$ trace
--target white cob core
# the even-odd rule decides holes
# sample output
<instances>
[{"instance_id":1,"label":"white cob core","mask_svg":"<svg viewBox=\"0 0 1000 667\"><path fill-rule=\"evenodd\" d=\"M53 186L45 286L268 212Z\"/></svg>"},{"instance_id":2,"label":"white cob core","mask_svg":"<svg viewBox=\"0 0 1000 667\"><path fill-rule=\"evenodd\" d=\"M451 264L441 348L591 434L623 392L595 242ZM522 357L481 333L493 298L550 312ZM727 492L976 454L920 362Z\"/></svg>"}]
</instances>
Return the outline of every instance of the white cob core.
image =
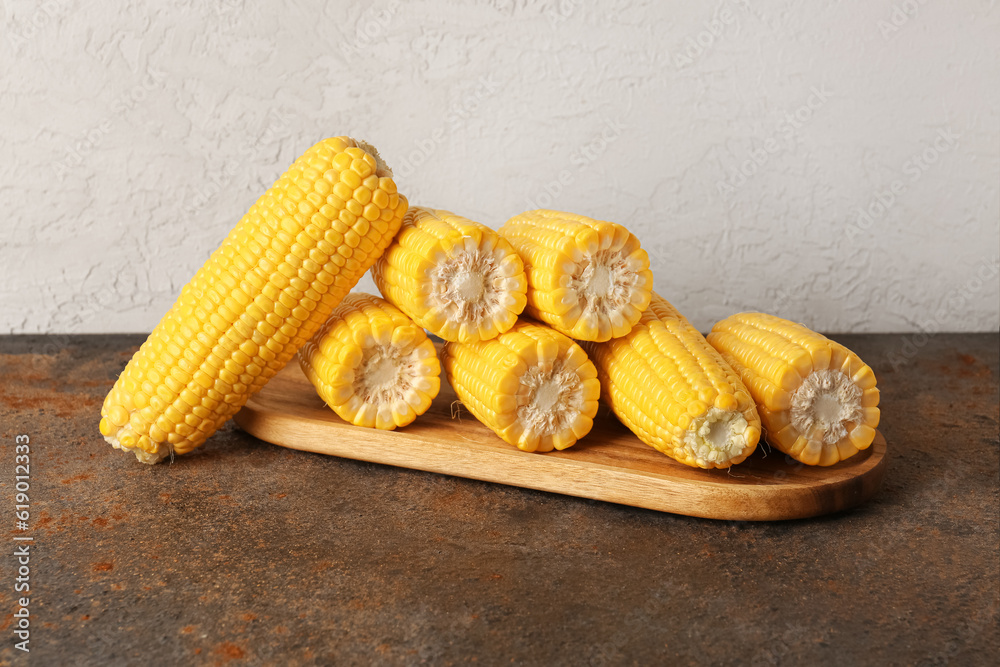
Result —
<instances>
[{"instance_id":1,"label":"white cob core","mask_svg":"<svg viewBox=\"0 0 1000 667\"><path fill-rule=\"evenodd\" d=\"M469 272L464 272L456 275L456 288L459 295L468 301L475 301L481 298L485 291L483 276Z\"/></svg>"},{"instance_id":2,"label":"white cob core","mask_svg":"<svg viewBox=\"0 0 1000 667\"><path fill-rule=\"evenodd\" d=\"M790 413L790 422L802 435L819 440L828 445L835 444L848 434L846 422L863 422L864 415L861 403L862 391L847 375L838 370L819 370L809 374L792 396L792 405Z\"/></svg>"},{"instance_id":3,"label":"white cob core","mask_svg":"<svg viewBox=\"0 0 1000 667\"><path fill-rule=\"evenodd\" d=\"M478 247L472 239L468 237L467 242L434 268L430 276L428 302L433 311L437 311L444 319L474 327L479 323L505 319L510 300L510 293L517 289L518 282L515 276L521 267L512 266L512 258L501 249L492 247Z\"/></svg>"},{"instance_id":4,"label":"white cob core","mask_svg":"<svg viewBox=\"0 0 1000 667\"><path fill-rule=\"evenodd\" d=\"M367 361L358 379L359 388L373 394L382 393L397 386L400 381L400 371L396 360L383 351Z\"/></svg>"},{"instance_id":5,"label":"white cob core","mask_svg":"<svg viewBox=\"0 0 1000 667\"><path fill-rule=\"evenodd\" d=\"M693 420L682 440L683 448L698 460L698 464L704 468L704 463L729 461L743 452L747 445L746 431L749 425L743 414L737 411L722 410L712 407L703 416ZM678 457L681 461L687 457L681 451Z\"/></svg>"},{"instance_id":6,"label":"white cob core","mask_svg":"<svg viewBox=\"0 0 1000 667\"><path fill-rule=\"evenodd\" d=\"M618 311L634 301L638 291L645 286L645 282L624 249L602 249L592 255L587 255L580 261L575 264L573 272L570 276L569 290L576 295L583 313L581 317L606 317L609 313Z\"/></svg>"},{"instance_id":7,"label":"white cob core","mask_svg":"<svg viewBox=\"0 0 1000 667\"><path fill-rule=\"evenodd\" d=\"M532 432L540 437L555 434L572 427L584 407L584 390L582 381L575 369L566 369L562 360L558 360L547 369L537 366L529 369L520 379L520 386L517 396L517 413L519 422L523 424L525 432Z\"/></svg>"},{"instance_id":8,"label":"white cob core","mask_svg":"<svg viewBox=\"0 0 1000 667\"><path fill-rule=\"evenodd\" d=\"M403 403L416 407L419 402L419 396L415 390L426 391L429 387L427 378L431 369L421 362L428 356L426 347L419 340L404 344L374 344L364 349L362 361L355 370L353 394L348 402L353 410L372 410L391 415L391 410Z\"/></svg>"}]
</instances>

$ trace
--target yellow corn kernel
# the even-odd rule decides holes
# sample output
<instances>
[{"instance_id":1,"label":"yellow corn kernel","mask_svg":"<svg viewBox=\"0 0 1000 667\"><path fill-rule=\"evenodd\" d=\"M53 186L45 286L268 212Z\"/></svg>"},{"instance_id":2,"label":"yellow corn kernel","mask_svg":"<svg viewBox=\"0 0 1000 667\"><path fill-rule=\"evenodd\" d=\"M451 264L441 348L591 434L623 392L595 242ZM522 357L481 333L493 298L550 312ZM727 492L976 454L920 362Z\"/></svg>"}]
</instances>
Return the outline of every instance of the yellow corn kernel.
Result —
<instances>
[{"instance_id":1,"label":"yellow corn kernel","mask_svg":"<svg viewBox=\"0 0 1000 667\"><path fill-rule=\"evenodd\" d=\"M617 417L644 442L682 463L698 468L725 468L742 461L754 451L761 433L761 422L748 391L738 376L697 330L664 299L653 292L649 307L627 336L605 342L584 344L598 371L603 397Z\"/></svg>"},{"instance_id":2,"label":"yellow corn kernel","mask_svg":"<svg viewBox=\"0 0 1000 667\"><path fill-rule=\"evenodd\" d=\"M637 238L621 225L592 219L574 214L540 209L513 217L498 231L514 248L524 262L528 285L526 313L562 333L581 341L603 341L626 335L649 304L653 281L647 253L641 248Z\"/></svg>"},{"instance_id":3,"label":"yellow corn kernel","mask_svg":"<svg viewBox=\"0 0 1000 667\"><path fill-rule=\"evenodd\" d=\"M763 313L741 313L717 322L707 339L743 378L759 408L768 442L797 460L810 465L832 465L870 446L879 420L878 395L874 374L853 352L800 324Z\"/></svg>"},{"instance_id":4,"label":"yellow corn kernel","mask_svg":"<svg viewBox=\"0 0 1000 667\"><path fill-rule=\"evenodd\" d=\"M440 387L440 366L434 346L422 329L399 310L383 299L363 293L352 293L347 295L318 333L299 350L298 357L301 368L317 390L320 397L344 420L355 425L390 430L407 425L429 408Z\"/></svg>"},{"instance_id":5,"label":"yellow corn kernel","mask_svg":"<svg viewBox=\"0 0 1000 667\"><path fill-rule=\"evenodd\" d=\"M473 415L505 441L523 450L543 452L566 449L590 431L597 410L600 388L595 368L581 347L567 337L543 325L527 320L520 320L513 328L493 339L474 343L447 343L441 359L448 379L460 399Z\"/></svg>"},{"instance_id":6,"label":"yellow corn kernel","mask_svg":"<svg viewBox=\"0 0 1000 667\"><path fill-rule=\"evenodd\" d=\"M311 338L350 289L390 243L405 214L408 201L397 193L390 171L372 147L344 136L321 141L303 154L252 207L181 292L177 300L130 361L102 407L101 432L114 447L133 451L140 461L152 464L173 453L183 454L199 446L292 358L301 345ZM376 223L345 222L342 214L361 205L360 198L383 202L377 209ZM333 243L351 233L370 244L368 252ZM196 430L186 419L200 407L204 408ZM345 183L351 185L346 200L335 193ZM191 406L191 397L199 397L201 406ZM334 255L348 259L338 265Z\"/></svg>"},{"instance_id":7,"label":"yellow corn kernel","mask_svg":"<svg viewBox=\"0 0 1000 667\"><path fill-rule=\"evenodd\" d=\"M510 329L526 305L527 282L522 262L511 246L488 227L446 211L411 206L395 240L372 269L372 275L383 296L424 328L446 340L469 343L492 338Z\"/></svg>"}]
</instances>

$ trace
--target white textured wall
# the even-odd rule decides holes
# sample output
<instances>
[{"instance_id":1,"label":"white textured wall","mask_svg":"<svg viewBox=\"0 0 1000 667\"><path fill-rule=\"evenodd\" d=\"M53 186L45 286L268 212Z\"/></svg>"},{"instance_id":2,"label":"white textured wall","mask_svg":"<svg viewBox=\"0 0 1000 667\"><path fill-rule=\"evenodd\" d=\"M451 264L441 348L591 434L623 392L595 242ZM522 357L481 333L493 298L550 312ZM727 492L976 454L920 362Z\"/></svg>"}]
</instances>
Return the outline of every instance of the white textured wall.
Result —
<instances>
[{"instance_id":1,"label":"white textured wall","mask_svg":"<svg viewBox=\"0 0 1000 667\"><path fill-rule=\"evenodd\" d=\"M208 1L158 3L6 0L0 49L0 190L3 238L0 256L0 332L139 332L151 329L186 281L246 209L298 154L321 137L347 133L373 142L396 171L398 186L413 202L447 208L494 226L525 208L544 205L627 223L652 255L657 287L701 327L740 309L764 309L831 331L997 330L1000 152L1000 17L992 2L928 0L816 3L779 0L597 3L517 0L342 3Z\"/></svg>"}]
</instances>

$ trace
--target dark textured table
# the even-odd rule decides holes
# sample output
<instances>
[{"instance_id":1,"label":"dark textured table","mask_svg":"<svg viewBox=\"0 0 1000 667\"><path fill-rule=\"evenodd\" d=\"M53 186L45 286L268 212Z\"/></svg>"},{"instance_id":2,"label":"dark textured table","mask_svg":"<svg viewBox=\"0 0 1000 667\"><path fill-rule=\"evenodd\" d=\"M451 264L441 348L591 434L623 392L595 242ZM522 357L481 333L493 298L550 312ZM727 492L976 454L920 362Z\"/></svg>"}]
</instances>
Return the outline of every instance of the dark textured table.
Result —
<instances>
[{"instance_id":1,"label":"dark textured table","mask_svg":"<svg viewBox=\"0 0 1000 667\"><path fill-rule=\"evenodd\" d=\"M149 467L105 444L97 430L98 408L142 336L0 337L0 496L7 515L0 581L0 664L22 664L26 656L14 648L17 606L15 536L33 536L30 549L30 665L317 664L664 664L669 657L678 664L990 664L999 652L1000 546L998 542L998 334L922 336L870 335L836 336L875 368L882 394L882 430L890 446L887 479L875 500L850 512L810 520L754 524L704 520L281 449L227 427L197 452ZM27 531L15 529L14 446L18 433L31 439L30 521Z\"/></svg>"}]
</instances>

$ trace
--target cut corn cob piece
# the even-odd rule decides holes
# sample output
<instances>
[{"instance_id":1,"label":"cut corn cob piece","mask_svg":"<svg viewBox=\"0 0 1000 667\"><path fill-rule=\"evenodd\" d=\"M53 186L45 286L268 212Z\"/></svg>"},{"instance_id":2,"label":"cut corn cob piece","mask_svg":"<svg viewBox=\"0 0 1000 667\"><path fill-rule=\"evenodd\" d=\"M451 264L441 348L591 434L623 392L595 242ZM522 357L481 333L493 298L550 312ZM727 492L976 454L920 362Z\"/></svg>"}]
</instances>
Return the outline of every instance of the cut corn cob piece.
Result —
<instances>
[{"instance_id":1,"label":"cut corn cob piece","mask_svg":"<svg viewBox=\"0 0 1000 667\"><path fill-rule=\"evenodd\" d=\"M842 345L791 321L761 313L740 313L718 322L708 337L709 341L742 377L759 408L768 442L797 460L810 465L832 465L870 446L874 438L880 415L878 409L879 393L873 371L853 353Z\"/></svg>"},{"instance_id":2,"label":"cut corn cob piece","mask_svg":"<svg viewBox=\"0 0 1000 667\"><path fill-rule=\"evenodd\" d=\"M298 357L301 368L317 390L320 397L344 420L355 425L390 430L407 425L429 408L440 387L440 365L434 346L422 329L398 309L383 299L363 293L352 293L347 295L318 333L299 350Z\"/></svg>"},{"instance_id":3,"label":"cut corn cob piece","mask_svg":"<svg viewBox=\"0 0 1000 667\"><path fill-rule=\"evenodd\" d=\"M447 341L472 342L490 339L510 329L525 306L527 283L522 262L511 246L488 227L446 211L411 206L395 240L373 268L372 275L383 296L413 319L418 324Z\"/></svg>"},{"instance_id":4,"label":"cut corn cob piece","mask_svg":"<svg viewBox=\"0 0 1000 667\"><path fill-rule=\"evenodd\" d=\"M447 343L441 359L448 379L460 399L473 415L505 441L525 451L547 452L553 449L561 450L571 446L590 431L597 410L600 391L596 370L581 347L567 337L543 325L521 319L512 329L491 340L474 343Z\"/></svg>"},{"instance_id":5,"label":"cut corn cob piece","mask_svg":"<svg viewBox=\"0 0 1000 667\"><path fill-rule=\"evenodd\" d=\"M173 453L184 454L198 446L242 407L248 398L289 361L303 343L313 336L344 296L391 242L407 209L407 200L397 193L390 171L371 146L346 137L322 140L304 153L250 209L222 244L183 289L177 301L132 358L104 402L99 430L114 447L134 452L139 461L152 464Z\"/></svg>"},{"instance_id":6,"label":"cut corn cob piece","mask_svg":"<svg viewBox=\"0 0 1000 667\"><path fill-rule=\"evenodd\" d=\"M524 213L509 220L499 231L514 247L524 262L528 283L526 313L564 334L583 341L604 341L627 334L649 304L653 281L647 253L641 248L637 238L621 225L563 212L540 209Z\"/></svg>"},{"instance_id":7,"label":"cut corn cob piece","mask_svg":"<svg viewBox=\"0 0 1000 667\"><path fill-rule=\"evenodd\" d=\"M604 398L618 418L644 442L682 463L698 468L725 468L741 462L754 451L761 433L761 422L749 392L738 376L697 330L664 299L654 292L649 308L628 335L606 342L584 344L597 368Z\"/></svg>"}]
</instances>

